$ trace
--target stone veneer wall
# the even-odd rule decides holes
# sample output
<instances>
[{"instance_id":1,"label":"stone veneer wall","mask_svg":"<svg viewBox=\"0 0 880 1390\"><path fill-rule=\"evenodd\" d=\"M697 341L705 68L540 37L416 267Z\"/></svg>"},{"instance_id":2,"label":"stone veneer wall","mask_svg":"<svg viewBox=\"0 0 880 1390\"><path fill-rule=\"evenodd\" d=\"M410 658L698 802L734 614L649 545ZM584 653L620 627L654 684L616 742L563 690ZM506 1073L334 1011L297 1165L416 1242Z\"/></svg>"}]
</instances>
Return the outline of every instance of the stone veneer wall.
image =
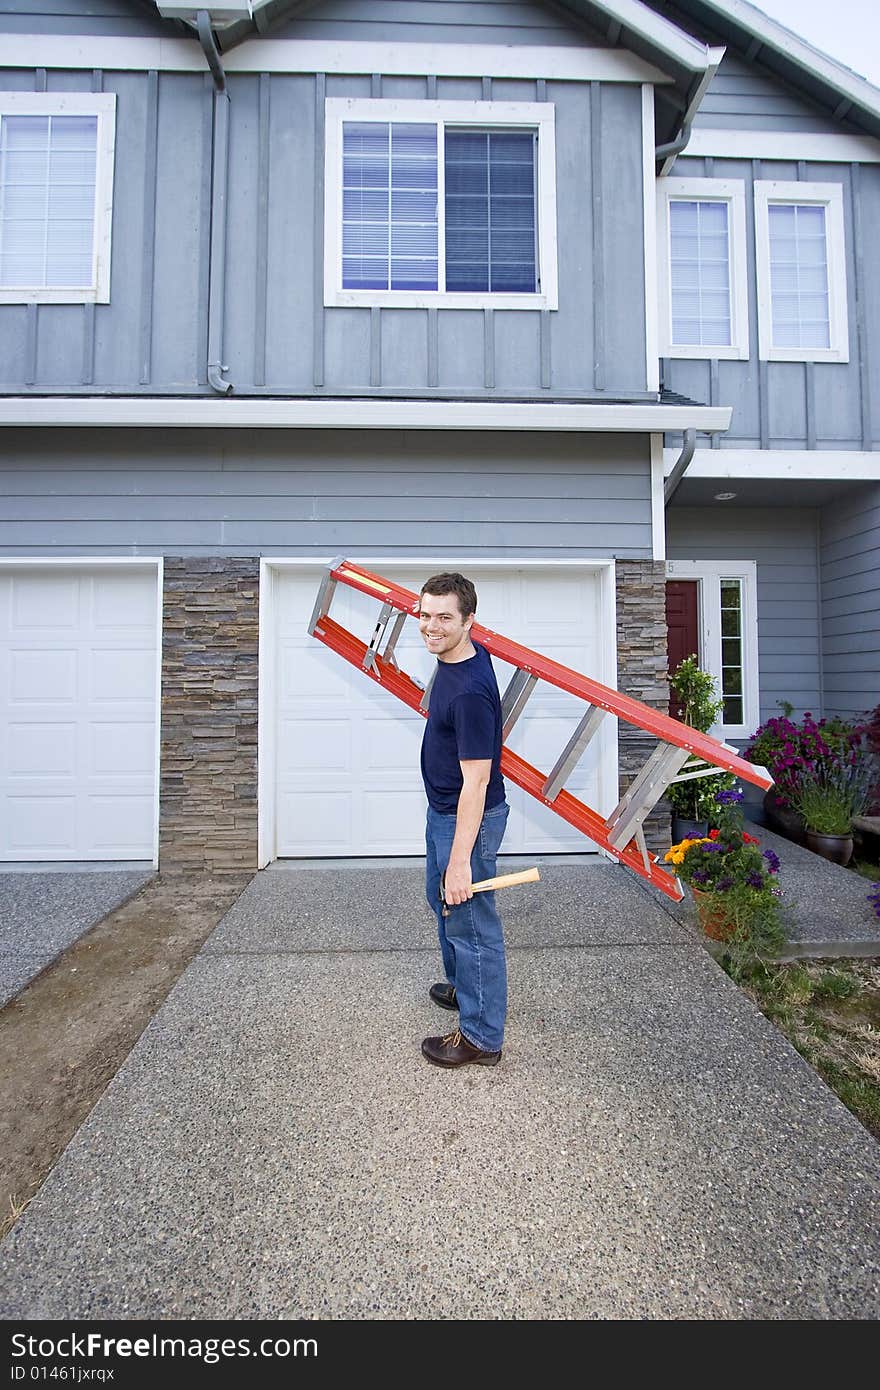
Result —
<instances>
[{"instance_id":1,"label":"stone veneer wall","mask_svg":"<svg viewBox=\"0 0 880 1390\"><path fill-rule=\"evenodd\" d=\"M618 684L621 691L663 712L668 712L667 656L667 634L665 604L666 562L620 560L616 565ZM620 787L623 791L657 745L655 739L620 722L618 739ZM668 849L670 841L670 817L667 803L662 802L645 822L645 840L651 850Z\"/></svg>"},{"instance_id":2,"label":"stone veneer wall","mask_svg":"<svg viewBox=\"0 0 880 1390\"><path fill-rule=\"evenodd\" d=\"M166 557L164 564L164 587L160 817L160 869L235 872L257 869L257 757L259 560L255 558Z\"/></svg>"}]
</instances>

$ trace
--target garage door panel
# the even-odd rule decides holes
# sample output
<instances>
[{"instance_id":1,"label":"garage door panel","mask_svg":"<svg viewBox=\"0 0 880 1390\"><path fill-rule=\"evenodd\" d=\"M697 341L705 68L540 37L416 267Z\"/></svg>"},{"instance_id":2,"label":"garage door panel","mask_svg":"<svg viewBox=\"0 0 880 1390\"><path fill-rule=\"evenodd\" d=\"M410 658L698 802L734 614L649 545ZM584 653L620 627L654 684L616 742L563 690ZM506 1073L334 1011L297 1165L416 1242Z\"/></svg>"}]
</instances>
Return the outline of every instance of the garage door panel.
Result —
<instances>
[{"instance_id":1,"label":"garage door panel","mask_svg":"<svg viewBox=\"0 0 880 1390\"><path fill-rule=\"evenodd\" d=\"M91 648L88 653L88 669L89 673L88 698L96 703L137 700L151 702L154 696L155 678L155 643L150 647L137 647Z\"/></svg>"},{"instance_id":2,"label":"garage door panel","mask_svg":"<svg viewBox=\"0 0 880 1390\"><path fill-rule=\"evenodd\" d=\"M49 573L37 568L0 575L0 713L6 731L4 760L0 768L0 859L151 859L155 840L157 651L157 587L155 570L83 566Z\"/></svg>"},{"instance_id":3,"label":"garage door panel","mask_svg":"<svg viewBox=\"0 0 880 1390\"><path fill-rule=\"evenodd\" d=\"M349 788L335 792L326 790L320 793L296 790L283 792L279 798L279 824L283 834L279 836L278 853L282 856L336 855L343 856L351 854L353 800Z\"/></svg>"},{"instance_id":4,"label":"garage door panel","mask_svg":"<svg viewBox=\"0 0 880 1390\"><path fill-rule=\"evenodd\" d=\"M368 854L416 854L424 851L424 832L425 806L423 793L411 786L407 788L374 789L363 792L359 799L362 818L362 852Z\"/></svg>"},{"instance_id":5,"label":"garage door panel","mask_svg":"<svg viewBox=\"0 0 880 1390\"><path fill-rule=\"evenodd\" d=\"M78 652L74 649L47 651L41 648L27 649L17 647L9 651L5 664L9 673L9 682L3 681L4 687L9 688L11 703L55 704L76 699Z\"/></svg>"},{"instance_id":6,"label":"garage door panel","mask_svg":"<svg viewBox=\"0 0 880 1390\"><path fill-rule=\"evenodd\" d=\"M279 744L280 751L279 774L281 778L323 771L327 773L352 771L352 746L353 734L351 721L348 717L337 719L322 719L307 706L304 712L281 721Z\"/></svg>"},{"instance_id":7,"label":"garage door panel","mask_svg":"<svg viewBox=\"0 0 880 1390\"><path fill-rule=\"evenodd\" d=\"M425 796L418 767L424 720L305 633L321 578L318 570L278 575L278 687L276 793L277 854L283 855L423 854ZM478 564L467 568L478 585L480 622L577 670L599 675L599 585L595 574L585 571L480 570ZM583 701L539 683L509 742L511 747L544 772L550 771L586 710ZM591 850L591 844L548 809L507 782L511 813L504 849L509 853ZM333 617L367 643L371 639L380 607L379 601L337 585L332 606ZM426 684L436 664L426 651L415 620L407 620L396 648L401 668ZM595 805L599 797L601 740L596 740L566 784ZM416 592L426 574L448 568L437 561L417 573L388 565L384 573ZM500 690L504 691L516 668L494 659Z\"/></svg>"},{"instance_id":8,"label":"garage door panel","mask_svg":"<svg viewBox=\"0 0 880 1390\"><path fill-rule=\"evenodd\" d=\"M74 776L76 771L76 724L30 721L26 723L10 723L7 730L8 744L8 771L11 779L28 780L45 776Z\"/></svg>"},{"instance_id":9,"label":"garage door panel","mask_svg":"<svg viewBox=\"0 0 880 1390\"><path fill-rule=\"evenodd\" d=\"M155 729L152 720L139 723L127 722L92 723L90 729L90 752L88 775L127 777L132 775L149 776L152 770L155 756Z\"/></svg>"},{"instance_id":10,"label":"garage door panel","mask_svg":"<svg viewBox=\"0 0 880 1390\"><path fill-rule=\"evenodd\" d=\"M87 821L91 828L90 837L96 850L105 852L99 857L133 857L137 848L152 839L153 803L152 791L148 790L140 795L93 795L86 798L88 813Z\"/></svg>"},{"instance_id":11,"label":"garage door panel","mask_svg":"<svg viewBox=\"0 0 880 1390\"><path fill-rule=\"evenodd\" d=\"M106 576L94 576L92 580L92 603L91 607L92 625L95 630L117 629L127 636L134 630L141 629L147 635L152 635L155 627L155 585L148 576L138 573L125 575L117 573Z\"/></svg>"},{"instance_id":12,"label":"garage door panel","mask_svg":"<svg viewBox=\"0 0 880 1390\"><path fill-rule=\"evenodd\" d=\"M61 631L78 629L80 624L81 586L76 576L31 574L12 578L11 631Z\"/></svg>"},{"instance_id":13,"label":"garage door panel","mask_svg":"<svg viewBox=\"0 0 880 1390\"><path fill-rule=\"evenodd\" d=\"M75 857L77 796L13 795L5 797L7 843L12 853L7 857L23 859L46 857ZM47 849L55 852L50 856L44 853Z\"/></svg>"}]
</instances>

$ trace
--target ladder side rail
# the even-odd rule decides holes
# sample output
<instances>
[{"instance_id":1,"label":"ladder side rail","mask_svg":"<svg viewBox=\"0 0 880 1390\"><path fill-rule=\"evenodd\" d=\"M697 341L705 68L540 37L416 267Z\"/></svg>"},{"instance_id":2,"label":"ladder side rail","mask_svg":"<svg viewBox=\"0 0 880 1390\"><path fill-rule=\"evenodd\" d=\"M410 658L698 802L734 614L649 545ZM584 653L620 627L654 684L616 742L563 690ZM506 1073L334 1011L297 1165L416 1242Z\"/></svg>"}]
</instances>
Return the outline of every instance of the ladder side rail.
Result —
<instances>
[{"instance_id":1,"label":"ladder side rail","mask_svg":"<svg viewBox=\"0 0 880 1390\"><path fill-rule=\"evenodd\" d=\"M577 696L656 736L664 742L680 746L712 763L716 769L732 772L742 779L766 789L774 784L766 769L750 763L730 747L633 698L606 686L489 629L476 622L472 626L472 636L492 654ZM334 577L374 597L379 596L394 606L415 615L418 609L418 596L410 591L365 570L354 562L345 560L333 571Z\"/></svg>"}]
</instances>

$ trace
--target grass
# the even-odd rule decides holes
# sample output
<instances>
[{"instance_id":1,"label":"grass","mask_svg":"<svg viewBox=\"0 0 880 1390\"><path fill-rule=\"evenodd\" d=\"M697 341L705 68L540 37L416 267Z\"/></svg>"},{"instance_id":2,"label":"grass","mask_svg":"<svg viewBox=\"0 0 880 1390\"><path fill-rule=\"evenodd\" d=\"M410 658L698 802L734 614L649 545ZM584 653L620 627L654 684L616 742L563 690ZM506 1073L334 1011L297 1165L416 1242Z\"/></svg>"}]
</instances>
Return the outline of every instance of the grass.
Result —
<instances>
[{"instance_id":1,"label":"grass","mask_svg":"<svg viewBox=\"0 0 880 1390\"><path fill-rule=\"evenodd\" d=\"M737 983L747 991L765 1015L779 1027L799 1053L810 1063L845 1105L875 1137L880 1140L880 959L846 959L833 963L809 960L780 964L757 960L735 965L721 960Z\"/></svg>"}]
</instances>

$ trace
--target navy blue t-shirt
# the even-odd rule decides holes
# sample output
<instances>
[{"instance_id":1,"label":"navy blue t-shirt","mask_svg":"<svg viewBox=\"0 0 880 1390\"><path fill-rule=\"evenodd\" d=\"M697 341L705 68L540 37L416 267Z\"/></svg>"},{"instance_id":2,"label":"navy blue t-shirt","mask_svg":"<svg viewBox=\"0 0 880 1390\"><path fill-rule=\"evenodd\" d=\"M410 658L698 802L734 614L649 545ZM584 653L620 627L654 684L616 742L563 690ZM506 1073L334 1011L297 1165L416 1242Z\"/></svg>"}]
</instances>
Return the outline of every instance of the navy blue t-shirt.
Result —
<instances>
[{"instance_id":1,"label":"navy blue t-shirt","mask_svg":"<svg viewBox=\"0 0 880 1390\"><path fill-rule=\"evenodd\" d=\"M485 804L486 811L498 805L506 798L500 768L502 729L501 703L496 679L489 655L481 646L474 644L475 656L455 664L438 661L436 675L431 689L428 714L421 749L421 769L429 804L439 814L456 814L463 782L460 761L492 759L492 766Z\"/></svg>"}]
</instances>

